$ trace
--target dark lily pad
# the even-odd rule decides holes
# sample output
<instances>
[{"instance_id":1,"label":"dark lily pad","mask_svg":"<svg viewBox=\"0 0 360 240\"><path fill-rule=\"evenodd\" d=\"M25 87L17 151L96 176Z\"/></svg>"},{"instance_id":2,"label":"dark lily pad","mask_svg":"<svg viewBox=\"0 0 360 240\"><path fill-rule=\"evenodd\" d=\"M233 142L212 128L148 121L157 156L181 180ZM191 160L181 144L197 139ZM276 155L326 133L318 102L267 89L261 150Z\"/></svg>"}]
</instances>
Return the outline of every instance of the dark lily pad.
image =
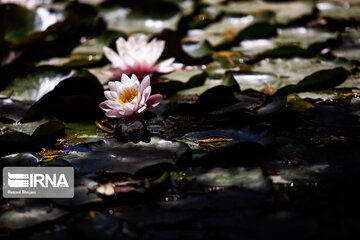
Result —
<instances>
[{"instance_id":1,"label":"dark lily pad","mask_svg":"<svg viewBox=\"0 0 360 240\"><path fill-rule=\"evenodd\" d=\"M51 211L47 210L50 206L41 206L43 207L32 208L25 210L13 210L3 213L0 217L0 228L5 229L9 229L13 231L17 231L29 228L48 222L54 221L68 214L68 211L56 208L52 208Z\"/></svg>"},{"instance_id":2,"label":"dark lily pad","mask_svg":"<svg viewBox=\"0 0 360 240\"><path fill-rule=\"evenodd\" d=\"M39 100L45 95L54 89L59 83L68 78L73 77L86 77L95 79L95 77L88 72L84 70L79 71L68 68L59 67L53 66L41 66L31 70L31 71L24 76L16 78L3 92L8 92L11 94L11 98L16 100L28 102L34 102Z\"/></svg>"},{"instance_id":3,"label":"dark lily pad","mask_svg":"<svg viewBox=\"0 0 360 240\"><path fill-rule=\"evenodd\" d=\"M104 132L98 129L96 125L92 120L91 122L87 122L67 123L65 126L65 131L67 136L72 136L76 135L76 137L75 138L71 140L66 142L67 145L75 145L81 143L87 143L98 142L106 138L107 134Z\"/></svg>"},{"instance_id":4,"label":"dark lily pad","mask_svg":"<svg viewBox=\"0 0 360 240\"><path fill-rule=\"evenodd\" d=\"M0 143L3 147L1 150L2 153L9 152L19 151L34 150L38 150L42 147L52 146L57 140L65 135L65 127L63 123L58 121L49 121L37 127L31 135L23 132L19 132L15 131L6 133L0 136Z\"/></svg>"},{"instance_id":5,"label":"dark lily pad","mask_svg":"<svg viewBox=\"0 0 360 240\"><path fill-rule=\"evenodd\" d=\"M129 33L139 32L140 31L149 33L153 33L158 32L164 29L164 28L175 29L178 21L180 18L180 10L178 6L170 2L162 1L157 1L155 5L152 1L143 1L138 4L134 5L127 9L120 6L113 8L108 8L102 7L101 11L104 16L104 18L108 25L108 29L111 30L121 31Z\"/></svg>"},{"instance_id":6,"label":"dark lily pad","mask_svg":"<svg viewBox=\"0 0 360 240\"><path fill-rule=\"evenodd\" d=\"M28 104L24 104L23 102L17 101L10 98L6 98L4 99L0 99L0 122L6 123L13 122L21 120L20 119L25 113L28 110L29 106Z\"/></svg>"},{"instance_id":7,"label":"dark lily pad","mask_svg":"<svg viewBox=\"0 0 360 240\"><path fill-rule=\"evenodd\" d=\"M15 42L19 42L32 33L39 31L44 31L50 26L63 19L64 15L63 13L55 10L51 10L43 7L39 7L34 11L27 9L15 4L8 4L3 6L6 10L5 9L6 19L5 17L6 25L6 30L5 39L9 41Z\"/></svg>"},{"instance_id":8,"label":"dark lily pad","mask_svg":"<svg viewBox=\"0 0 360 240\"><path fill-rule=\"evenodd\" d=\"M326 9L321 9L319 15L320 17L339 21L345 20L349 21L352 20L359 21L360 19L360 7L356 6L347 7L343 7L334 5L331 5L333 6Z\"/></svg>"},{"instance_id":9,"label":"dark lily pad","mask_svg":"<svg viewBox=\"0 0 360 240\"><path fill-rule=\"evenodd\" d=\"M342 67L338 67L330 70L324 70L316 72L311 75L306 77L295 85L289 85L282 88L278 90L276 94L287 94L295 92L313 91L318 90L334 87L340 84L345 81L349 74L349 73L346 69Z\"/></svg>"},{"instance_id":10,"label":"dark lily pad","mask_svg":"<svg viewBox=\"0 0 360 240\"><path fill-rule=\"evenodd\" d=\"M37 157L30 153L17 153L13 154L7 155L0 157L0 165L3 166L34 166L40 161Z\"/></svg>"},{"instance_id":11,"label":"dark lily pad","mask_svg":"<svg viewBox=\"0 0 360 240\"><path fill-rule=\"evenodd\" d=\"M337 57L345 58L349 60L357 61L359 62L360 60L359 55L360 57L360 52L359 48L360 44L359 40L360 36L360 31L354 28L351 28L345 31L340 35L342 40L342 44L337 48L331 51L331 53Z\"/></svg>"},{"instance_id":12,"label":"dark lily pad","mask_svg":"<svg viewBox=\"0 0 360 240\"><path fill-rule=\"evenodd\" d=\"M214 168L208 172L201 174L197 176L197 183L204 186L209 187L236 187L249 189L261 191L268 191L271 187L269 182L263 174L263 172L260 168L247 171L243 168L232 168L228 169Z\"/></svg>"},{"instance_id":13,"label":"dark lily pad","mask_svg":"<svg viewBox=\"0 0 360 240\"><path fill-rule=\"evenodd\" d=\"M132 175L138 176L140 170L144 172L143 168L149 168L153 167L153 171L146 172L147 177L154 176L160 176L164 170L169 170L174 168L175 160L181 157L187 151L187 147L183 144L160 139L153 137L150 143L122 143L118 142L114 139L104 140L104 142L100 144L94 144L90 147L93 152L77 152L79 153L73 152L63 158L69 161L73 165L78 168L80 173L92 173L99 170L123 172Z\"/></svg>"},{"instance_id":14,"label":"dark lily pad","mask_svg":"<svg viewBox=\"0 0 360 240\"><path fill-rule=\"evenodd\" d=\"M297 84L301 80L310 75L318 71L323 70L330 70L337 67L344 67L349 70L356 66L348 62L336 59L332 61L319 59L306 59L302 58L282 59L278 58L276 59L265 59L256 64L252 70L257 74L262 73L271 74L265 76L262 78L254 79L251 82L247 81L246 83L248 88L252 87L251 88L259 91L264 90L265 85L269 88L277 89L292 84ZM239 79L240 89L241 87L241 74L247 74L245 73L239 72L240 77ZM276 82L271 76L273 76L277 78ZM267 78L270 80L264 82L265 78Z\"/></svg>"},{"instance_id":15,"label":"dark lily pad","mask_svg":"<svg viewBox=\"0 0 360 240\"><path fill-rule=\"evenodd\" d=\"M98 105L104 98L103 87L96 78L75 77L71 77L62 81L51 91L46 94L39 100L31 106L21 120L23 122L27 122L41 119L45 116L54 116L62 120L69 122L84 121L92 119L96 119L102 117L103 113Z\"/></svg>"},{"instance_id":16,"label":"dark lily pad","mask_svg":"<svg viewBox=\"0 0 360 240\"><path fill-rule=\"evenodd\" d=\"M153 92L168 95L170 95L178 91L180 91L186 89L192 88L203 85L206 79L207 75L207 73L203 71L198 74L194 75L193 76L193 72L181 71L177 71L175 72L165 76L168 80L166 81L153 84L152 89ZM180 79L178 80L171 80L173 79ZM194 72L196 73L199 71Z\"/></svg>"},{"instance_id":17,"label":"dark lily pad","mask_svg":"<svg viewBox=\"0 0 360 240\"><path fill-rule=\"evenodd\" d=\"M202 64L207 63L212 60L210 53L210 46L207 45L207 42L197 48L197 50L201 50L202 53L200 55L199 53L192 56L190 51L188 52L184 50L182 40L182 36L178 33L172 30L168 29L164 29L164 30L153 35L152 34L152 38L156 38L160 40L164 40L166 42L165 49L162 55L163 58L167 58L174 57L178 61L185 64L194 65L198 65ZM194 50L193 53L194 54Z\"/></svg>"},{"instance_id":18,"label":"dark lily pad","mask_svg":"<svg viewBox=\"0 0 360 240\"><path fill-rule=\"evenodd\" d=\"M52 199L53 202L61 206L72 207L79 207L89 205L101 204L103 201L103 199L99 197L96 193L90 191L88 186L76 186L74 190L74 197L72 198L58 198Z\"/></svg>"},{"instance_id":19,"label":"dark lily pad","mask_svg":"<svg viewBox=\"0 0 360 240\"><path fill-rule=\"evenodd\" d=\"M223 6L222 8L225 12L232 13L237 13L257 15L261 15L270 16L269 12L272 12L274 21L279 24L286 25L291 23L298 19L302 18L309 15L312 15L314 8L313 4L305 2L294 1L292 2L263 2L260 4L256 2L250 1L246 1L242 2L232 2L229 4Z\"/></svg>"}]
</instances>

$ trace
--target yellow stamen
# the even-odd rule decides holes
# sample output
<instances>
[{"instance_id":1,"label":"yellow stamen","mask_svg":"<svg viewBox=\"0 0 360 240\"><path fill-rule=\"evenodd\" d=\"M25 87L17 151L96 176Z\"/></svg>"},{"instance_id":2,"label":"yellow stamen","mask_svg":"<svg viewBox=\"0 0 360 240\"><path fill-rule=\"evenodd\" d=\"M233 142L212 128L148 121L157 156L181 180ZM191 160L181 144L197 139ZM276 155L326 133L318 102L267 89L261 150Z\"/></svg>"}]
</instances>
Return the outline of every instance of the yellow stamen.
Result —
<instances>
[{"instance_id":1,"label":"yellow stamen","mask_svg":"<svg viewBox=\"0 0 360 240\"><path fill-rule=\"evenodd\" d=\"M121 95L119 97L118 102L121 104L128 103L132 101L138 94L138 91L136 89L130 88L132 89L125 89Z\"/></svg>"}]
</instances>

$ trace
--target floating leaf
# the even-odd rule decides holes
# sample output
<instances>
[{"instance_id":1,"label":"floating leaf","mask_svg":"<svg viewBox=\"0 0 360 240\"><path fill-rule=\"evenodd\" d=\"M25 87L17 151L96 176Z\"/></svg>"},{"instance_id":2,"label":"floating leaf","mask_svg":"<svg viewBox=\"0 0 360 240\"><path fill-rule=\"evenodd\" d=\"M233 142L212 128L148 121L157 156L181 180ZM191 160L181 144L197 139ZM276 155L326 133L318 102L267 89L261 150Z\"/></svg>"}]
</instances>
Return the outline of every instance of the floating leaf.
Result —
<instances>
[{"instance_id":1,"label":"floating leaf","mask_svg":"<svg viewBox=\"0 0 360 240\"><path fill-rule=\"evenodd\" d=\"M103 113L98 106L98 105L104 98L103 86L99 83L97 79L80 77L71 77L62 81L51 91L46 94L39 100L31 106L21 120L23 122L38 120L45 116L54 116L62 120L70 122L81 121L102 117ZM84 106L88 106L85 109Z\"/></svg>"},{"instance_id":2,"label":"floating leaf","mask_svg":"<svg viewBox=\"0 0 360 240\"><path fill-rule=\"evenodd\" d=\"M347 70L342 67L338 67L330 70L324 70L316 72L311 75L306 77L295 85L289 85L282 88L277 91L277 94L288 94L293 92L297 92L312 91L330 88L338 85L345 81L349 73Z\"/></svg>"},{"instance_id":3,"label":"floating leaf","mask_svg":"<svg viewBox=\"0 0 360 240\"><path fill-rule=\"evenodd\" d=\"M56 208L52 208L49 212L45 206L40 207L22 210L14 210L6 212L0 215L0 228L5 229L9 229L13 231L18 231L23 229L27 229L35 226L56 220L68 214L68 211Z\"/></svg>"},{"instance_id":4,"label":"floating leaf","mask_svg":"<svg viewBox=\"0 0 360 240\"><path fill-rule=\"evenodd\" d=\"M6 30L5 39L9 41L19 42L32 33L46 30L49 26L54 24L64 18L64 14L61 12L55 10L51 10L43 7L40 7L33 11L27 9L14 4L8 4L1 7L5 8L6 19L5 17L6 25Z\"/></svg>"},{"instance_id":5,"label":"floating leaf","mask_svg":"<svg viewBox=\"0 0 360 240\"><path fill-rule=\"evenodd\" d=\"M50 146L55 143L57 140L65 135L65 128L64 124L58 121L49 121L37 127L31 135L21 132L10 132L0 136L0 143L3 147L0 152L10 152L19 151L34 150L39 149L42 147Z\"/></svg>"},{"instance_id":6,"label":"floating leaf","mask_svg":"<svg viewBox=\"0 0 360 240\"><path fill-rule=\"evenodd\" d=\"M257 2L249 1L242 2L232 2L229 4L223 6L222 8L225 12L230 13L238 13L246 14L261 15L269 17L269 15L273 17L276 23L283 24L281 25L292 24L290 23L296 20L312 14L314 7L311 3L301 2L297 1L289 2L261 2L261 5ZM273 15L269 14L269 11L275 14Z\"/></svg>"},{"instance_id":7,"label":"floating leaf","mask_svg":"<svg viewBox=\"0 0 360 240\"><path fill-rule=\"evenodd\" d=\"M101 8L101 11L104 16L104 18L108 25L108 29L130 33L138 32L139 31L151 33L158 32L164 29L164 28L175 29L177 23L180 18L179 11L180 11L179 7L172 3L171 2L159 1L155 4L147 1L143 1L138 4L131 6L131 8L123 8L120 6L117 8Z\"/></svg>"},{"instance_id":8,"label":"floating leaf","mask_svg":"<svg viewBox=\"0 0 360 240\"><path fill-rule=\"evenodd\" d=\"M180 143L173 142L153 137L150 143L121 143L114 140L106 140L102 143L98 144L93 144L91 147L92 152L84 152L82 153L70 152L68 156L62 157L78 168L80 173L91 173L99 170L118 171L133 175L140 175L139 170L146 168L150 168L154 165L154 170L147 173L153 176L161 175L165 169L173 169L176 159L181 157L187 150L186 146Z\"/></svg>"}]
</instances>

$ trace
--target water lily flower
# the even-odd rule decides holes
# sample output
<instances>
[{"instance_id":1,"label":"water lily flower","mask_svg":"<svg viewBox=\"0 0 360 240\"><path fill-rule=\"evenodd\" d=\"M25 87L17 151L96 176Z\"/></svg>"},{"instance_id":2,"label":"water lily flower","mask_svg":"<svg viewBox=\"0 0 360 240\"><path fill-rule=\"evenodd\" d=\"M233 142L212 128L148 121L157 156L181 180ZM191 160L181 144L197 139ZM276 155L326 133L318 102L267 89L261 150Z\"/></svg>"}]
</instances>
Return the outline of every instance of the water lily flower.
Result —
<instances>
[{"instance_id":1,"label":"water lily flower","mask_svg":"<svg viewBox=\"0 0 360 240\"><path fill-rule=\"evenodd\" d=\"M130 79L126 74L121 74L121 81L112 81L108 83L110 91L105 91L104 93L107 100L99 104L100 108L106 112L105 115L110 118L124 118L124 123L128 125L132 124L138 117L142 113L146 110L151 109L155 107L160 103L162 99L162 95L160 94L151 95L150 77L148 76L144 77L141 83L141 85L136 75L133 74Z\"/></svg>"},{"instance_id":2,"label":"water lily flower","mask_svg":"<svg viewBox=\"0 0 360 240\"><path fill-rule=\"evenodd\" d=\"M105 55L110 61L113 67L119 69L118 71L102 71L103 74L113 77L120 77L124 73L128 75L135 74L140 78L142 78L148 75L168 73L174 71L174 67L172 65L175 59L171 58L168 59L156 64L164 49L165 45L165 41L154 39L149 43L146 35L140 34L142 35L129 37L128 41L121 37L116 40L116 45L117 53L109 47L104 47L103 51Z\"/></svg>"}]
</instances>

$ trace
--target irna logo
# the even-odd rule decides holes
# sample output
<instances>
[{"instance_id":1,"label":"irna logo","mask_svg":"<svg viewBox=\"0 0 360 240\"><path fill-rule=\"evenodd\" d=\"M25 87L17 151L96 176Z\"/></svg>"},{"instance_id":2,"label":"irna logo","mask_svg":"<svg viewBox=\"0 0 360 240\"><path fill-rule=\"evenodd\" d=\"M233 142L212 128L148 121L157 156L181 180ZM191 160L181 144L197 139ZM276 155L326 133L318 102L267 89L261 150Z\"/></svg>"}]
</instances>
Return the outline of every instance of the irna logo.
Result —
<instances>
[{"instance_id":1,"label":"irna logo","mask_svg":"<svg viewBox=\"0 0 360 240\"><path fill-rule=\"evenodd\" d=\"M3 197L8 198L72 198L74 195L74 167L3 167Z\"/></svg>"},{"instance_id":2,"label":"irna logo","mask_svg":"<svg viewBox=\"0 0 360 240\"><path fill-rule=\"evenodd\" d=\"M12 173L8 172L8 186L14 188L28 188L28 187L32 188L41 187L46 188L50 186L55 188L64 187L69 187L69 185L64 174L44 174L38 173L34 174L30 173L31 174L19 173Z\"/></svg>"}]
</instances>

